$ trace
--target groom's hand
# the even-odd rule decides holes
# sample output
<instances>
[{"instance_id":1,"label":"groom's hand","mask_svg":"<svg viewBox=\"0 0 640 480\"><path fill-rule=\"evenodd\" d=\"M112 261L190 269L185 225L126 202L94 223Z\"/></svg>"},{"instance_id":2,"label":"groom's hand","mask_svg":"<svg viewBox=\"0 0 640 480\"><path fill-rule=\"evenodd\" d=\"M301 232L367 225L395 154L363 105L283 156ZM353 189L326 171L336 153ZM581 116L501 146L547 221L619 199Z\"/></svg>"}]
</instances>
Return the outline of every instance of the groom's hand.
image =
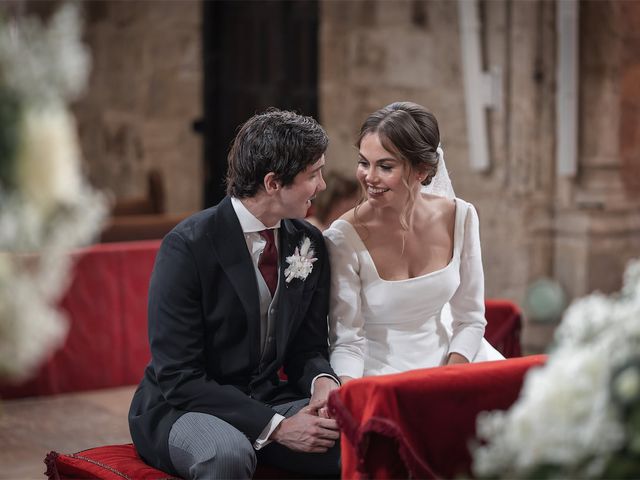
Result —
<instances>
[{"instance_id":1,"label":"groom's hand","mask_svg":"<svg viewBox=\"0 0 640 480\"><path fill-rule=\"evenodd\" d=\"M296 451L312 453L324 453L330 448L334 446L335 442L339 437L339 429L336 421L332 419L323 418L313 414L310 406L307 406L294 415L283 420L278 426L271 436L273 440L283 445L292 450Z\"/></svg>"}]
</instances>

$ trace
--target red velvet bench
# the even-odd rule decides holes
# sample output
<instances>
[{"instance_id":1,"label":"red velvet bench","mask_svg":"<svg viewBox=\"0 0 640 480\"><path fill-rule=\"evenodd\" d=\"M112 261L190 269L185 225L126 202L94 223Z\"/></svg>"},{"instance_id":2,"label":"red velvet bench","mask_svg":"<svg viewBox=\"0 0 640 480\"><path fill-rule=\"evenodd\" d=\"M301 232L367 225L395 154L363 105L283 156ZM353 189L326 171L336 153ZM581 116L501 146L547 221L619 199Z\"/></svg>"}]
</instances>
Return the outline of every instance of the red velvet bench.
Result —
<instances>
[{"instance_id":1,"label":"red velvet bench","mask_svg":"<svg viewBox=\"0 0 640 480\"><path fill-rule=\"evenodd\" d=\"M95 478L109 480L136 479L145 480L155 480L175 478L168 474L147 465L141 460L132 444L114 445L97 447L72 454L62 454L52 451L46 456L45 461L47 467L46 474L50 480L58 480L74 478Z\"/></svg>"},{"instance_id":2,"label":"red velvet bench","mask_svg":"<svg viewBox=\"0 0 640 480\"><path fill-rule=\"evenodd\" d=\"M46 475L49 480L85 479L120 480L124 479L139 480L163 480L174 479L179 480L179 478L147 465L138 455L133 444L122 444L97 447L72 454L63 454L53 451L48 453L44 461L46 465ZM299 474L277 468L269 465L259 464L253 478L266 480L287 479L294 479L301 478Z\"/></svg>"},{"instance_id":3,"label":"red velvet bench","mask_svg":"<svg viewBox=\"0 0 640 480\"><path fill-rule=\"evenodd\" d=\"M341 445L342 477L347 479L440 478L471 478L471 453L468 446L475 440L476 420L480 412L507 409L517 400L526 374L531 369L543 365L546 360L545 354L496 361L455 365L416 370L398 374L364 378L355 380L332 392L329 398L329 411L338 422L342 432Z\"/></svg>"},{"instance_id":4,"label":"red velvet bench","mask_svg":"<svg viewBox=\"0 0 640 480\"><path fill-rule=\"evenodd\" d=\"M122 444L97 447L72 454L62 454L52 451L45 457L46 473L49 480L79 479L92 479L115 480L129 479L136 480L155 480L174 479L179 478L149 466L141 460L132 444ZM290 479L299 478L299 475L267 465L258 465L253 479Z\"/></svg>"},{"instance_id":5,"label":"red velvet bench","mask_svg":"<svg viewBox=\"0 0 640 480\"><path fill-rule=\"evenodd\" d=\"M46 476L51 480L60 480L76 478L97 478L105 480L120 480L124 479L141 480L161 480L178 478L148 465L141 460L133 444L129 443L123 445L109 445L92 448L76 453L67 453L49 452L44 461L47 466ZM253 478L267 480L280 478L285 479L301 478L297 474L266 465L259 465Z\"/></svg>"},{"instance_id":6,"label":"red velvet bench","mask_svg":"<svg viewBox=\"0 0 640 480\"><path fill-rule=\"evenodd\" d=\"M99 244L73 252L75 262L71 283L59 306L67 315L69 322L69 332L64 344L31 378L20 384L0 383L0 397L7 399L52 395L133 385L139 383L150 357L147 333L147 294L150 276L161 240L135 242Z\"/></svg>"}]
</instances>

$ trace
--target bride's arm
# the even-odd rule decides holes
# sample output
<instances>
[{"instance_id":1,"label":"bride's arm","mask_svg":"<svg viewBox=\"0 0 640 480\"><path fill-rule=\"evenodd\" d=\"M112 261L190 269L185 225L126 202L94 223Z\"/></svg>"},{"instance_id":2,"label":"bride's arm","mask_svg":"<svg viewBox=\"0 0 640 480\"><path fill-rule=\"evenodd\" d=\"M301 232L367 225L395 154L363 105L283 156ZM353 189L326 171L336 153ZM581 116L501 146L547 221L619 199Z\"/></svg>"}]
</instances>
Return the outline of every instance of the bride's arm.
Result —
<instances>
[{"instance_id":1,"label":"bride's arm","mask_svg":"<svg viewBox=\"0 0 640 480\"><path fill-rule=\"evenodd\" d=\"M360 266L356 250L349 242L342 231L333 227L324 232L325 240L329 253L331 269L331 280L329 322L330 358L332 367L343 383L355 378L363 377L365 339L363 335L364 320L361 314L361 303L360 299L361 281L359 275Z\"/></svg>"},{"instance_id":2,"label":"bride's arm","mask_svg":"<svg viewBox=\"0 0 640 480\"><path fill-rule=\"evenodd\" d=\"M460 354L455 352L451 352L448 358L447 364L449 365L465 363L469 363L469 361L467 358Z\"/></svg>"},{"instance_id":3,"label":"bride's arm","mask_svg":"<svg viewBox=\"0 0 640 480\"><path fill-rule=\"evenodd\" d=\"M464 239L460 256L460 285L450 302L451 308L453 333L449 349L449 356L448 363L458 363L459 358L453 355L461 356L468 361L474 358L480 346L486 325L484 295L484 277L481 254L478 216L473 205L467 204L467 210L464 225Z\"/></svg>"}]
</instances>

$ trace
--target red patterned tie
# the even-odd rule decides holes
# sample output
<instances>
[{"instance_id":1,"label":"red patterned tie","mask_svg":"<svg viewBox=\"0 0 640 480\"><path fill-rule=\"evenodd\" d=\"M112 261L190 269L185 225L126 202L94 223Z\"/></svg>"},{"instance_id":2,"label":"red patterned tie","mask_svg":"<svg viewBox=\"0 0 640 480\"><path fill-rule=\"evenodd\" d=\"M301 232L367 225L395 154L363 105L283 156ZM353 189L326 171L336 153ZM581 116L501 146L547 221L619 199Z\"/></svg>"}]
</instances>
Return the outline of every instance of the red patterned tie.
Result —
<instances>
[{"instance_id":1,"label":"red patterned tie","mask_svg":"<svg viewBox=\"0 0 640 480\"><path fill-rule=\"evenodd\" d=\"M259 258L258 267L273 297L275 293L278 281L277 275L278 273L278 253L275 244L274 237L274 233L272 229L268 229L259 232L262 237L266 240L266 245Z\"/></svg>"}]
</instances>

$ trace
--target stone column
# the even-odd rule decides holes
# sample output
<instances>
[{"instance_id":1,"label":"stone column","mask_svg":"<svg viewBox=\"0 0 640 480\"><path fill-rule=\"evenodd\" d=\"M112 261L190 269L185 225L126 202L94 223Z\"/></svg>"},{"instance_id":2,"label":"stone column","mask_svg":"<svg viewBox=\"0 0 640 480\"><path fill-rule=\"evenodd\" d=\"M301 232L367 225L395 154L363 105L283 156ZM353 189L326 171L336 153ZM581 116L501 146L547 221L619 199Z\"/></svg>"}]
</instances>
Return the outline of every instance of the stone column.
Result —
<instances>
[{"instance_id":1,"label":"stone column","mask_svg":"<svg viewBox=\"0 0 640 480\"><path fill-rule=\"evenodd\" d=\"M640 256L640 34L640 2L601 1L581 3L580 74L580 104L579 171L575 180L558 179L558 201L555 222L554 275L573 298L598 290L606 293L617 291L621 285L624 268L629 259Z\"/></svg>"}]
</instances>

